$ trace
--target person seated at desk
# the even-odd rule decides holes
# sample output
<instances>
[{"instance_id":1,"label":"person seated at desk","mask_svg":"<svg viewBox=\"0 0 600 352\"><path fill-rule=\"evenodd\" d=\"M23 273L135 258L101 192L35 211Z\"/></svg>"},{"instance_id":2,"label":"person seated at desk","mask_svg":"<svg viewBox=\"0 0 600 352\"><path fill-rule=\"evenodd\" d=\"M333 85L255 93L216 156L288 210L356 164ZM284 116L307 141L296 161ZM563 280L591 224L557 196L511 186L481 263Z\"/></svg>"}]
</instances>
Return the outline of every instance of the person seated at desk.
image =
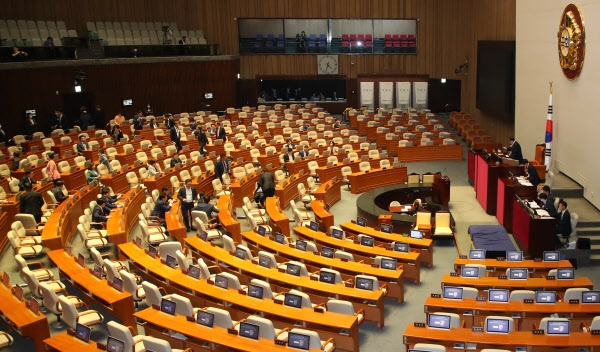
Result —
<instances>
[{"instance_id":1,"label":"person seated at desk","mask_svg":"<svg viewBox=\"0 0 600 352\"><path fill-rule=\"evenodd\" d=\"M535 186L539 185L540 182L541 184L541 180L537 171L537 170L534 165L530 164L527 159L523 159L523 163L526 171L527 173L527 178L531 184Z\"/></svg>"},{"instance_id":2,"label":"person seated at desk","mask_svg":"<svg viewBox=\"0 0 600 352\"><path fill-rule=\"evenodd\" d=\"M105 153L104 148L100 147L98 151L99 158L98 161L99 164L103 164L107 168L109 172L112 172L112 168L109 161L108 157Z\"/></svg>"},{"instance_id":3,"label":"person seated at desk","mask_svg":"<svg viewBox=\"0 0 600 352\"><path fill-rule=\"evenodd\" d=\"M544 185L540 191L542 193L546 194L547 198L547 202L548 202L554 205L555 199L555 198L551 193L551 189L548 185Z\"/></svg>"},{"instance_id":4,"label":"person seated at desk","mask_svg":"<svg viewBox=\"0 0 600 352\"><path fill-rule=\"evenodd\" d=\"M104 206L110 210L118 208L122 206L123 205L119 204L116 197L115 198L111 197L110 193L110 189L106 187L102 187L101 195L101 199L104 199L106 203Z\"/></svg>"},{"instance_id":5,"label":"person seated at desk","mask_svg":"<svg viewBox=\"0 0 600 352\"><path fill-rule=\"evenodd\" d=\"M147 167L148 172L150 177L156 177L154 178L160 177L161 173L162 175L162 171L160 168L159 163L154 159L150 159L152 160L149 160Z\"/></svg>"},{"instance_id":6,"label":"person seated at desk","mask_svg":"<svg viewBox=\"0 0 600 352\"><path fill-rule=\"evenodd\" d=\"M307 157L308 157L309 153L308 150L308 146L306 145L304 145L303 148L299 153L300 158L303 160Z\"/></svg>"},{"instance_id":7,"label":"person seated at desk","mask_svg":"<svg viewBox=\"0 0 600 352\"><path fill-rule=\"evenodd\" d=\"M149 123L150 129L154 129L158 128L158 124L156 123L154 118L152 118Z\"/></svg>"},{"instance_id":8,"label":"person seated at desk","mask_svg":"<svg viewBox=\"0 0 600 352\"><path fill-rule=\"evenodd\" d=\"M176 151L173 156L173 157L170 162L170 167L173 168L178 164L180 164L181 166L182 162L181 159L179 157L179 153L180 152Z\"/></svg>"},{"instance_id":9,"label":"person seated at desk","mask_svg":"<svg viewBox=\"0 0 600 352\"><path fill-rule=\"evenodd\" d=\"M229 174L230 170L229 162L228 161L225 153L221 153L219 159L214 163L215 165L215 177L219 179L222 183L223 182L222 178L223 174Z\"/></svg>"},{"instance_id":10,"label":"person seated at desk","mask_svg":"<svg viewBox=\"0 0 600 352\"><path fill-rule=\"evenodd\" d=\"M174 201L173 200L173 192L172 188L171 188L167 186L163 186L161 190L161 192L165 194L167 196L167 200L170 202Z\"/></svg>"},{"instance_id":11,"label":"person seated at desk","mask_svg":"<svg viewBox=\"0 0 600 352\"><path fill-rule=\"evenodd\" d=\"M558 240L563 239L567 239L570 235L572 231L571 224L571 220L570 213L567 208L567 202L561 199L558 204L558 213L556 214L557 224L556 232Z\"/></svg>"},{"instance_id":12,"label":"person seated at desk","mask_svg":"<svg viewBox=\"0 0 600 352\"><path fill-rule=\"evenodd\" d=\"M558 213L555 207L554 206L553 202L551 203L548 201L547 196L545 193L541 193L538 197L539 202L538 203L542 209L546 210L549 214L550 216L555 217L556 217Z\"/></svg>"},{"instance_id":13,"label":"person seated at desk","mask_svg":"<svg viewBox=\"0 0 600 352\"><path fill-rule=\"evenodd\" d=\"M111 133L111 135L115 144L118 144L123 137L123 134L121 130L120 125L115 125Z\"/></svg>"},{"instance_id":14,"label":"person seated at desk","mask_svg":"<svg viewBox=\"0 0 600 352\"><path fill-rule=\"evenodd\" d=\"M283 152L284 148L287 148L288 151L293 151L295 147L295 145L292 141L291 139L287 139L286 143L283 147L282 150Z\"/></svg>"},{"instance_id":15,"label":"person seated at desk","mask_svg":"<svg viewBox=\"0 0 600 352\"><path fill-rule=\"evenodd\" d=\"M85 151L89 150L90 148L87 139L85 135L81 135L80 137L79 135L79 141L77 144L77 150L80 155Z\"/></svg>"},{"instance_id":16,"label":"person seated at desk","mask_svg":"<svg viewBox=\"0 0 600 352\"><path fill-rule=\"evenodd\" d=\"M165 193L160 193L158 197L157 201L155 204L155 206L150 215L158 217L162 225L166 228L166 224L165 215L166 212L171 210L171 205L169 202Z\"/></svg>"},{"instance_id":17,"label":"person seated at desk","mask_svg":"<svg viewBox=\"0 0 600 352\"><path fill-rule=\"evenodd\" d=\"M522 151L520 145L515 139L512 135L509 139L509 147L505 150L511 153L508 154L508 158L510 158L516 160L517 160L520 164L523 159Z\"/></svg>"},{"instance_id":18,"label":"person seated at desk","mask_svg":"<svg viewBox=\"0 0 600 352\"><path fill-rule=\"evenodd\" d=\"M216 218L216 213L219 213L219 209L217 207L210 203L210 197L205 195L200 195L197 203L193 210L202 211L206 213L207 217L210 221L211 218ZM215 213L213 216L213 212ZM207 225L209 224L204 224Z\"/></svg>"},{"instance_id":19,"label":"person seated at desk","mask_svg":"<svg viewBox=\"0 0 600 352\"><path fill-rule=\"evenodd\" d=\"M336 119L333 125L334 130L335 129L340 128L341 124L341 123L340 119Z\"/></svg>"},{"instance_id":20,"label":"person seated at desk","mask_svg":"<svg viewBox=\"0 0 600 352\"><path fill-rule=\"evenodd\" d=\"M68 198L68 197L63 191L64 181L63 181L59 179L54 181L54 187L51 191L55 198L58 204L61 204L64 200Z\"/></svg>"},{"instance_id":21,"label":"person seated at desk","mask_svg":"<svg viewBox=\"0 0 600 352\"><path fill-rule=\"evenodd\" d=\"M100 179L100 175L99 174L94 168L92 163L89 163L86 172L86 179L88 184L96 180L98 180Z\"/></svg>"},{"instance_id":22,"label":"person seated at desk","mask_svg":"<svg viewBox=\"0 0 600 352\"><path fill-rule=\"evenodd\" d=\"M105 199L101 198L96 201L97 203L92 212L92 222L91 227L97 229L101 229L106 228L107 220L113 216L108 215L110 214L110 209L106 208L106 204Z\"/></svg>"},{"instance_id":23,"label":"person seated at desk","mask_svg":"<svg viewBox=\"0 0 600 352\"><path fill-rule=\"evenodd\" d=\"M302 127L301 126L300 131L307 132L309 130L310 124L307 120Z\"/></svg>"},{"instance_id":24,"label":"person seated at desk","mask_svg":"<svg viewBox=\"0 0 600 352\"><path fill-rule=\"evenodd\" d=\"M412 207L412 208L409 215L413 216L417 214L418 211L424 210L421 199L418 198L413 202Z\"/></svg>"},{"instance_id":25,"label":"person seated at desk","mask_svg":"<svg viewBox=\"0 0 600 352\"><path fill-rule=\"evenodd\" d=\"M328 146L326 150L330 152L330 155L333 155L338 153L339 149L335 144L333 141L330 141Z\"/></svg>"},{"instance_id":26,"label":"person seated at desk","mask_svg":"<svg viewBox=\"0 0 600 352\"><path fill-rule=\"evenodd\" d=\"M21 157L21 152L19 151L15 151L12 155L13 163L11 167L11 170L14 171L19 169L19 165L21 160L20 155Z\"/></svg>"},{"instance_id":27,"label":"person seated at desk","mask_svg":"<svg viewBox=\"0 0 600 352\"><path fill-rule=\"evenodd\" d=\"M294 154L293 149L288 149L286 153L284 154L283 158L284 162L294 162Z\"/></svg>"},{"instance_id":28,"label":"person seated at desk","mask_svg":"<svg viewBox=\"0 0 600 352\"><path fill-rule=\"evenodd\" d=\"M20 198L20 213L29 214L33 215L37 223L40 223L42 219L42 212L41 208L44 204L44 200L39 192L32 191L32 184L26 181L24 184L25 193L22 194Z\"/></svg>"},{"instance_id":29,"label":"person seated at desk","mask_svg":"<svg viewBox=\"0 0 600 352\"><path fill-rule=\"evenodd\" d=\"M25 173L25 174L21 179L19 183L19 190L21 191L26 190L26 186L25 188L26 183L29 183L31 185L38 183L38 181L37 181L32 178L33 174L33 171L31 170L27 170Z\"/></svg>"}]
</instances>

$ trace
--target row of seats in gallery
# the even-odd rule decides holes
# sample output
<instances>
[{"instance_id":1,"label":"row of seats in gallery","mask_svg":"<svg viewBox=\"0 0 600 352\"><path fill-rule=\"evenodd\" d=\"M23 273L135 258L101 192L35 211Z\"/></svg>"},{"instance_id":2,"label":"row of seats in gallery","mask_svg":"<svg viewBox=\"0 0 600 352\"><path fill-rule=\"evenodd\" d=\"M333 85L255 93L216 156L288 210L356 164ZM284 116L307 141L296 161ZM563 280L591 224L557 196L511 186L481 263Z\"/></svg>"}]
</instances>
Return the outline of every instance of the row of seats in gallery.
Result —
<instances>
[{"instance_id":1,"label":"row of seats in gallery","mask_svg":"<svg viewBox=\"0 0 600 352\"><path fill-rule=\"evenodd\" d=\"M64 21L51 21L15 20L0 20L0 40L3 46L11 46L15 45L19 47L26 46L26 47L37 46L42 46L48 37L53 37L55 46L62 46L62 38L77 38L78 35L75 29L67 29L66 25Z\"/></svg>"},{"instance_id":2,"label":"row of seats in gallery","mask_svg":"<svg viewBox=\"0 0 600 352\"><path fill-rule=\"evenodd\" d=\"M175 22L166 23L158 22L87 22L86 27L88 31L89 38L93 40L102 40L101 45L160 45L164 43L164 34L163 27L168 26L172 32L173 40L173 44L177 44L179 40L185 36L188 44L203 45L207 44L203 30L179 30Z\"/></svg>"},{"instance_id":3,"label":"row of seats in gallery","mask_svg":"<svg viewBox=\"0 0 600 352\"><path fill-rule=\"evenodd\" d=\"M371 52L373 48L373 34L342 34L341 37L340 52Z\"/></svg>"},{"instance_id":4,"label":"row of seats in gallery","mask_svg":"<svg viewBox=\"0 0 600 352\"><path fill-rule=\"evenodd\" d=\"M389 53L393 52L396 53L416 53L416 39L414 34L385 34L384 39L384 52Z\"/></svg>"},{"instance_id":5,"label":"row of seats in gallery","mask_svg":"<svg viewBox=\"0 0 600 352\"><path fill-rule=\"evenodd\" d=\"M254 51L259 52L283 52L285 45L285 39L283 34L279 34L276 38L274 34L268 34L265 36L262 34L257 34L254 43Z\"/></svg>"}]
</instances>

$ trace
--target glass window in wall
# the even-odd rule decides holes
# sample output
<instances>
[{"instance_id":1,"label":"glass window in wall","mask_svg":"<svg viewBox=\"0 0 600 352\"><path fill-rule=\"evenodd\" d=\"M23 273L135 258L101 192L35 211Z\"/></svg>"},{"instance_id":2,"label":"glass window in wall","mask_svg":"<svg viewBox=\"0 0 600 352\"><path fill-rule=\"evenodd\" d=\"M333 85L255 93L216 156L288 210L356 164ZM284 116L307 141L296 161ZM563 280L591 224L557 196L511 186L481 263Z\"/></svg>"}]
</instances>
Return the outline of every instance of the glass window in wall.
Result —
<instances>
[{"instance_id":1,"label":"glass window in wall","mask_svg":"<svg viewBox=\"0 0 600 352\"><path fill-rule=\"evenodd\" d=\"M333 19L331 22L331 53L373 53L373 20L348 19Z\"/></svg>"},{"instance_id":2,"label":"glass window in wall","mask_svg":"<svg viewBox=\"0 0 600 352\"><path fill-rule=\"evenodd\" d=\"M283 20L281 19L238 19L239 41L239 52L243 54L254 53L283 53L285 42Z\"/></svg>"},{"instance_id":3,"label":"glass window in wall","mask_svg":"<svg viewBox=\"0 0 600 352\"><path fill-rule=\"evenodd\" d=\"M373 53L391 53L416 54L417 50L417 20L374 20L373 23L373 44Z\"/></svg>"},{"instance_id":4,"label":"glass window in wall","mask_svg":"<svg viewBox=\"0 0 600 352\"><path fill-rule=\"evenodd\" d=\"M328 21L325 19L286 19L284 22L285 36L286 42L285 49L285 53L323 53L328 52L328 40L327 36L328 30Z\"/></svg>"}]
</instances>

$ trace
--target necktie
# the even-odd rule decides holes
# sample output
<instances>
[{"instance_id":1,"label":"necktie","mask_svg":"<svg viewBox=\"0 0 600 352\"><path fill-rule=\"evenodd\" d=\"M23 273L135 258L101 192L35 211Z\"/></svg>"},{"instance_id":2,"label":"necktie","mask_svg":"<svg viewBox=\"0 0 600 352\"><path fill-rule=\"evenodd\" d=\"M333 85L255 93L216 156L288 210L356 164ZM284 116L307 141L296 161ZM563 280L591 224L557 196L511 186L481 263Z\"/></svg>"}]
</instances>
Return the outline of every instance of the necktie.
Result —
<instances>
[{"instance_id":1,"label":"necktie","mask_svg":"<svg viewBox=\"0 0 600 352\"><path fill-rule=\"evenodd\" d=\"M225 161L223 161L223 166L224 172L225 172L229 171L227 169L227 165Z\"/></svg>"},{"instance_id":2,"label":"necktie","mask_svg":"<svg viewBox=\"0 0 600 352\"><path fill-rule=\"evenodd\" d=\"M561 212L561 222L563 220L564 212L565 211Z\"/></svg>"}]
</instances>

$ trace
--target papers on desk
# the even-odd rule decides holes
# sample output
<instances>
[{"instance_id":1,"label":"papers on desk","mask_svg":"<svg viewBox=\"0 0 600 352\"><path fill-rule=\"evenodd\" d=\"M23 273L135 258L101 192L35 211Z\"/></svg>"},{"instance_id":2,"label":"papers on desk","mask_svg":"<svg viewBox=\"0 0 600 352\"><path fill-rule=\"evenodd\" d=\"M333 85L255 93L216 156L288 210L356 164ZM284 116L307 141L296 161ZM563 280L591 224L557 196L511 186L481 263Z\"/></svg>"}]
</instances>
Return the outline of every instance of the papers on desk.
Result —
<instances>
[{"instance_id":1,"label":"papers on desk","mask_svg":"<svg viewBox=\"0 0 600 352\"><path fill-rule=\"evenodd\" d=\"M534 209L538 209L541 207L534 201L529 201L527 202L530 208Z\"/></svg>"},{"instance_id":2,"label":"papers on desk","mask_svg":"<svg viewBox=\"0 0 600 352\"><path fill-rule=\"evenodd\" d=\"M529 186L533 186L528 180L524 180L520 179L518 181L520 185Z\"/></svg>"},{"instance_id":3,"label":"papers on desk","mask_svg":"<svg viewBox=\"0 0 600 352\"><path fill-rule=\"evenodd\" d=\"M412 210L412 206L410 205L406 206L402 206L401 208L401 212L410 212Z\"/></svg>"},{"instance_id":4,"label":"papers on desk","mask_svg":"<svg viewBox=\"0 0 600 352\"><path fill-rule=\"evenodd\" d=\"M536 211L537 215L540 215L542 217L548 217L551 215L545 210L541 209Z\"/></svg>"}]
</instances>

